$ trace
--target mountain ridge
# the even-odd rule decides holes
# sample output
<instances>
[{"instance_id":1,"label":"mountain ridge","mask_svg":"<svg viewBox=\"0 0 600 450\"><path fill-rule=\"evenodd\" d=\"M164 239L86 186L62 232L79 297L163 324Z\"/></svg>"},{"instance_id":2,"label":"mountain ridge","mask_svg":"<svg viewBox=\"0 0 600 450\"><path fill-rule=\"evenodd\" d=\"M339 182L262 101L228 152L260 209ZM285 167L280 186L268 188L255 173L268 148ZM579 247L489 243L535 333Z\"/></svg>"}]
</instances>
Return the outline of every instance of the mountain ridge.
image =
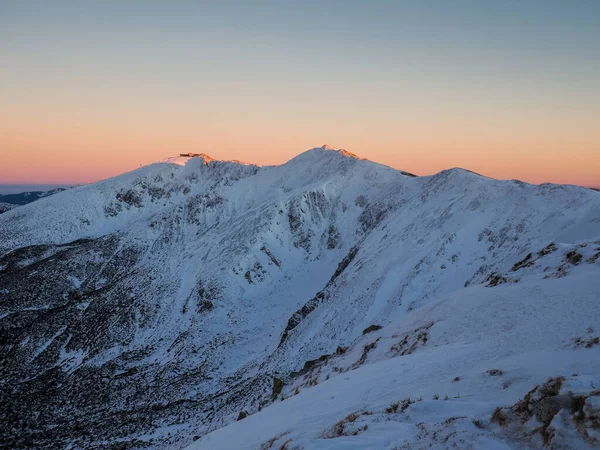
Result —
<instances>
[{"instance_id":1,"label":"mountain ridge","mask_svg":"<svg viewBox=\"0 0 600 450\"><path fill-rule=\"evenodd\" d=\"M173 164L185 167L190 164L188 171L193 171L197 162L202 160L206 166L211 164L223 167L227 165L238 165L257 169L254 174L261 170L285 167L290 164L302 162L306 163L310 161L324 163L331 162L332 155L349 158L350 161L360 161L365 164L370 164L391 170L404 175L417 178L416 175L359 157L342 149L336 149L327 145L323 146L311 149L302 153L279 166L260 166L249 163L244 163L234 160L217 160L207 155L210 161L206 161L202 158L177 157L171 158L136 169L126 173L90 184L70 189L67 192L85 192L89 189L93 191L98 187L104 188L115 183L111 180L123 180L125 185L137 177L148 177L154 172L158 172L167 165ZM437 174L418 177L422 179L432 179L449 176L459 178L468 174L489 179L499 183L514 183L532 186L561 186L565 188L570 187L580 189L587 189L579 186L566 184L545 183L538 185L524 182L517 180L499 180L481 175L464 168L457 167L443 170ZM18 211L6 211L6 219L10 220L11 214L19 214L20 207ZM44 200L45 195L37 201L36 206L41 207L40 200ZM0 246L0 253L7 250ZM182 175L186 177L185 168ZM173 177L173 171L168 175ZM308 173L314 173L311 169ZM88 219L81 219L85 222Z\"/></svg>"},{"instance_id":2,"label":"mountain ridge","mask_svg":"<svg viewBox=\"0 0 600 450\"><path fill-rule=\"evenodd\" d=\"M521 282L510 270L520 261L535 268L522 283L542 283L544 293L554 278L592 277L599 264L594 252L600 237L600 198L595 192L574 186L529 184L491 179L453 168L428 177L411 177L396 169L319 147L278 166L258 166L193 157L153 164L119 176L58 194L0 215L0 350L9 357L0 371L0 410L8 411L7 422L16 424L0 436L13 446L67 446L90 448L118 443L145 448L180 447L235 420L242 411L254 415L280 397L280 383L298 383L293 375L308 363L354 343L370 325L393 326L452 294L492 288L502 291ZM532 257L555 241L555 256ZM537 266L550 260L548 272ZM15 409L17 397L24 406ZM581 291L583 303L590 295Z\"/></svg>"}]
</instances>

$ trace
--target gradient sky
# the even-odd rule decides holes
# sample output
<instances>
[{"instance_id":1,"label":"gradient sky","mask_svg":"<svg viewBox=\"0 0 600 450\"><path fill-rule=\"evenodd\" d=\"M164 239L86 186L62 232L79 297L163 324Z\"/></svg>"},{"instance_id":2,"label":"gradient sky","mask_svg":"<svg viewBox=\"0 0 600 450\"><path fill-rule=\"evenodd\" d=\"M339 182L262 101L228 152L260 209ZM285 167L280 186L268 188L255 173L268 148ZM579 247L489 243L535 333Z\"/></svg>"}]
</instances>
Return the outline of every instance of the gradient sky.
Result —
<instances>
[{"instance_id":1,"label":"gradient sky","mask_svg":"<svg viewBox=\"0 0 600 450\"><path fill-rule=\"evenodd\" d=\"M304 150L327 143L391 166L419 174L431 174L450 167L463 167L492 177L600 186L600 0L409 1L132 1L55 1L0 0L0 183L83 183L105 178L181 152L204 152L221 159L238 159L261 164L280 164Z\"/></svg>"}]
</instances>

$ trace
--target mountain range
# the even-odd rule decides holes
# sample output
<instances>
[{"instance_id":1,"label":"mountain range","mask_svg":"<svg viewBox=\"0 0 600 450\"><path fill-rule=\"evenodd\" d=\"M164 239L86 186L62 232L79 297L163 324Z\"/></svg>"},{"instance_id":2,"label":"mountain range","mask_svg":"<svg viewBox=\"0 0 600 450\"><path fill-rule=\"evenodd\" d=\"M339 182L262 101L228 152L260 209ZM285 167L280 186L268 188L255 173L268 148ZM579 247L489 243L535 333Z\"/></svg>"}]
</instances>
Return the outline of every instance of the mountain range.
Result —
<instances>
[{"instance_id":1,"label":"mountain range","mask_svg":"<svg viewBox=\"0 0 600 450\"><path fill-rule=\"evenodd\" d=\"M256 449L533 448L594 448L600 436L600 193L576 186L500 181L457 168L421 178L326 146L307 151L279 166L261 166L200 156L171 158L104 181L59 192L0 214L0 423L0 442L11 448L147 448Z\"/></svg>"},{"instance_id":2,"label":"mountain range","mask_svg":"<svg viewBox=\"0 0 600 450\"><path fill-rule=\"evenodd\" d=\"M27 191L19 193L4 194L0 195L0 203L4 203L16 205L24 205L32 202L41 198L61 192L65 190L65 188L55 188L50 190L38 191Z\"/></svg>"}]
</instances>

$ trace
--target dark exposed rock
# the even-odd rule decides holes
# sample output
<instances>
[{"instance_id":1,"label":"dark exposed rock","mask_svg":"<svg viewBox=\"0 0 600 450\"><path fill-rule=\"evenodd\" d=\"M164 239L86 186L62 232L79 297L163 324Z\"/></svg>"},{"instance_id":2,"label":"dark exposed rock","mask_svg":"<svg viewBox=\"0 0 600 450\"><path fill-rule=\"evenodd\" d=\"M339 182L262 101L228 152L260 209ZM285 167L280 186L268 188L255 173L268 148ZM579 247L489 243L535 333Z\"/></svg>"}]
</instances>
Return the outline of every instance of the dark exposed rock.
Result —
<instances>
[{"instance_id":1,"label":"dark exposed rock","mask_svg":"<svg viewBox=\"0 0 600 450\"><path fill-rule=\"evenodd\" d=\"M580 263L582 259L582 255L575 250L571 250L573 251L568 252L565 256L569 263L576 265Z\"/></svg>"},{"instance_id":2,"label":"dark exposed rock","mask_svg":"<svg viewBox=\"0 0 600 450\"><path fill-rule=\"evenodd\" d=\"M142 206L142 200L141 196L132 189L128 189L128 190L120 192L115 195L117 200L126 204L130 206L133 206L138 208Z\"/></svg>"},{"instance_id":3,"label":"dark exposed rock","mask_svg":"<svg viewBox=\"0 0 600 450\"><path fill-rule=\"evenodd\" d=\"M382 326L381 325L373 324L363 330L362 334L364 335L374 331L376 331L382 328Z\"/></svg>"},{"instance_id":4,"label":"dark exposed rock","mask_svg":"<svg viewBox=\"0 0 600 450\"><path fill-rule=\"evenodd\" d=\"M275 377L274 377L273 381L272 396L271 394L272 399L276 399L282 391L285 384L282 379Z\"/></svg>"},{"instance_id":5,"label":"dark exposed rock","mask_svg":"<svg viewBox=\"0 0 600 450\"><path fill-rule=\"evenodd\" d=\"M328 286L334 283L337 277L339 277L341 274L349 265L352 262L359 250L358 246L353 246L350 250L346 256L342 260L338 265L336 270L328 282Z\"/></svg>"},{"instance_id":6,"label":"dark exposed rock","mask_svg":"<svg viewBox=\"0 0 600 450\"><path fill-rule=\"evenodd\" d=\"M490 287L498 286L499 285L508 282L507 278L506 278L500 274L496 273L491 273L486 280L488 282L487 286Z\"/></svg>"},{"instance_id":7,"label":"dark exposed rock","mask_svg":"<svg viewBox=\"0 0 600 450\"><path fill-rule=\"evenodd\" d=\"M533 265L534 261L532 259L532 253L529 253L524 259L516 263L515 263L511 269L512 272L516 271L522 268L528 267Z\"/></svg>"}]
</instances>

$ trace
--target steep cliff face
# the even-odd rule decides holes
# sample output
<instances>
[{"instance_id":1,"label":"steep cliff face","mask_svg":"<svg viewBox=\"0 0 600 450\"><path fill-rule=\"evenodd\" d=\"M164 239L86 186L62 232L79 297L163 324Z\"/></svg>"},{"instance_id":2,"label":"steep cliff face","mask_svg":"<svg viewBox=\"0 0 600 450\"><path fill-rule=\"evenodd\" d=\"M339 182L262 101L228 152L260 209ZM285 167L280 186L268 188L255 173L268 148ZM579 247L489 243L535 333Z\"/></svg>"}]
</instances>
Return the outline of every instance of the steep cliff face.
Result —
<instances>
[{"instance_id":1,"label":"steep cliff face","mask_svg":"<svg viewBox=\"0 0 600 450\"><path fill-rule=\"evenodd\" d=\"M274 379L291 383L290 374L303 368L306 362L351 344L371 324L385 325L406 318L440 297L470 286L509 283L519 285L511 270L519 260L530 271L528 255L552 244L574 246L600 239L600 195L584 188L491 180L457 168L429 177L417 177L326 147L305 152L282 166L263 167L199 157L175 158L104 181L54 195L0 215L0 350L4 362L0 368L0 417L8 426L1 427L0 440L13 447L73 446L80 448L116 445L153 448L181 446L236 419L242 411L252 415L272 402L281 388ZM585 264L598 268L596 260Z\"/></svg>"}]
</instances>

